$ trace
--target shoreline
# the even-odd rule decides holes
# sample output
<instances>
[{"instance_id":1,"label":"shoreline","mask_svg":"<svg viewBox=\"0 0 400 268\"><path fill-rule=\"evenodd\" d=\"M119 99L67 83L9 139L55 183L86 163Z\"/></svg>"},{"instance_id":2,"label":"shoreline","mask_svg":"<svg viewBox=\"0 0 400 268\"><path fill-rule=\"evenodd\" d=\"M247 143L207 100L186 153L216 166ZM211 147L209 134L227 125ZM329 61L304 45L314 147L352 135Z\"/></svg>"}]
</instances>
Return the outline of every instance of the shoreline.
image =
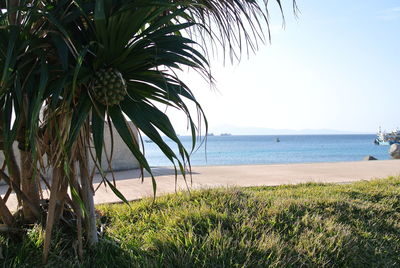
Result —
<instances>
[{"instance_id":1,"label":"shoreline","mask_svg":"<svg viewBox=\"0 0 400 268\"><path fill-rule=\"evenodd\" d=\"M223 167L234 167L241 166L239 167L248 166L271 166L292 165L299 165L320 164L326 164L347 163L355 163L359 162L378 161L397 161L397 159L392 159L388 159L366 160L360 159L362 160L341 161L332 161L310 162L299 162L277 163L265 163L257 164L259 163L249 164L232 164L222 165L224 164L216 165L191 165L192 169L195 168L202 168ZM159 166L150 166L151 169L156 168L154 169L161 168L173 168L173 166L165 165L161 165ZM398 159L399 163L400 166L400 159ZM127 171L125 170L120 170L123 171Z\"/></svg>"}]
</instances>

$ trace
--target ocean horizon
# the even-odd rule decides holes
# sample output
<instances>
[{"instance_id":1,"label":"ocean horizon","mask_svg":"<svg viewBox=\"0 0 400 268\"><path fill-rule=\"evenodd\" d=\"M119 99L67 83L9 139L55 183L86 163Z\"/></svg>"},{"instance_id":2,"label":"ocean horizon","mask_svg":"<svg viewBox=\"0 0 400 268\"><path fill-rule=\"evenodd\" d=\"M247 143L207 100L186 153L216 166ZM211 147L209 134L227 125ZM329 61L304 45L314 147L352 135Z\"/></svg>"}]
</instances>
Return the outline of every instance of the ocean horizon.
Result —
<instances>
[{"instance_id":1,"label":"ocean horizon","mask_svg":"<svg viewBox=\"0 0 400 268\"><path fill-rule=\"evenodd\" d=\"M206 142L202 143L200 147L196 143L196 149L191 155L191 166L240 165L271 164L306 163L360 161L369 154L380 160L390 159L388 151L390 146L378 146L374 144L375 134L304 134L302 135L238 135L222 136L220 135L208 136ZM162 153L155 143L145 142L145 155L150 165L154 167L159 166L171 166L172 164ZM191 136L179 136L186 149L190 152L191 144ZM177 151L176 147L172 141L164 137L165 142Z\"/></svg>"}]
</instances>

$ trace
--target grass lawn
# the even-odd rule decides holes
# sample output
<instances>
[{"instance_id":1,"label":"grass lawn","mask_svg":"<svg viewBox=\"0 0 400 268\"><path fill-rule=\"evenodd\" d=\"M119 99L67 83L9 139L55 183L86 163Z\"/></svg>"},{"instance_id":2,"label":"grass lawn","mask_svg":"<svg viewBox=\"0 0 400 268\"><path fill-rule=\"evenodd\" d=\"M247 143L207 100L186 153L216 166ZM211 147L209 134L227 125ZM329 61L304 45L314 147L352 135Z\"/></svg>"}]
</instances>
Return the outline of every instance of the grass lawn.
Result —
<instances>
[{"instance_id":1,"label":"grass lawn","mask_svg":"<svg viewBox=\"0 0 400 268\"><path fill-rule=\"evenodd\" d=\"M103 205L97 207L103 216L102 220L106 223L100 244L96 248L85 247L85 261L79 265L83 267L281 267L387 267L400 266L400 178L389 178L385 179L341 185L323 184L307 184L292 186L241 188L196 191L189 195L185 193L157 198L155 205L150 199L125 204ZM4 267L31 267L40 266L43 237L38 227L34 227L21 242L13 242L5 236L0 236ZM79 266L74 252L75 244L71 239L75 235L58 233L50 256L49 267L62 267Z\"/></svg>"}]
</instances>

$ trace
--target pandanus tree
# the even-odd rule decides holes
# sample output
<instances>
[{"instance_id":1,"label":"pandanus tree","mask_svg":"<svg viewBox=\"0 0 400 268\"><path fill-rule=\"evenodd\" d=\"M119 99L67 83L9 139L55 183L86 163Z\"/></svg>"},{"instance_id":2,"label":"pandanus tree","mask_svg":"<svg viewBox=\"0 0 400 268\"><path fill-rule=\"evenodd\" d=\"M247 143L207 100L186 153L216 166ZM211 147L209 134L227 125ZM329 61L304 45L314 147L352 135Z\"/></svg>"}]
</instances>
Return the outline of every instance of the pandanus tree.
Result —
<instances>
[{"instance_id":1,"label":"pandanus tree","mask_svg":"<svg viewBox=\"0 0 400 268\"><path fill-rule=\"evenodd\" d=\"M44 261L47 260L53 227L57 225L67 209L72 211L81 255L84 236L88 243L97 243L97 235L93 200L92 171L89 166L89 158L94 161L96 170L102 175L104 181L121 199L125 200L115 185L105 174L101 162L104 149L104 132L112 125L138 161L142 169L153 174L141 147L141 140L135 137L134 130L145 134L158 146L177 171L185 175L190 169L190 155L196 145L202 121L207 130L207 122L202 109L188 85L180 79L177 71L187 67L197 71L212 83L207 50L211 47L237 58L243 48L253 50L257 48L257 41L264 41L263 25L268 25L267 2L263 3L252 0L84 0L77 1L67 0L10 0L1 2L0 27L0 65L1 69L0 98L1 144L5 159L0 175L15 193L22 210L13 214L6 204L9 193L0 198L0 212L3 223L11 228L26 222L39 222L45 229ZM188 149L183 146L170 121L159 105L165 105L182 111L187 117L192 137L192 147ZM172 140L178 148L177 154L163 139L162 134ZM50 194L48 202L43 202L42 186L49 188ZM20 152L20 161L15 156L15 142ZM189 104L197 107L197 114L192 114ZM52 173L48 181L42 174L46 172ZM155 192L156 183L151 174Z\"/></svg>"}]
</instances>

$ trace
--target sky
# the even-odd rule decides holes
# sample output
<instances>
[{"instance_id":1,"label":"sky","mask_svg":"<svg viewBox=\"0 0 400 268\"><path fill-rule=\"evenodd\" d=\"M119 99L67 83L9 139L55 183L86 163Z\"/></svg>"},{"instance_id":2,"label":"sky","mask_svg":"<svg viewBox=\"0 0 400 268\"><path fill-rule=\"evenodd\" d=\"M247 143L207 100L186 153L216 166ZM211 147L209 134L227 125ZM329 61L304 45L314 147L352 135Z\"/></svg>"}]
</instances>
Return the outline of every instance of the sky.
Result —
<instances>
[{"instance_id":1,"label":"sky","mask_svg":"<svg viewBox=\"0 0 400 268\"><path fill-rule=\"evenodd\" d=\"M189 84L205 112L209 122L209 132L230 132L234 134L246 134L246 129L259 129L258 134L266 134L264 128L293 130L312 129L318 131L327 129L355 133L375 133L380 125L384 129L390 130L400 126L400 1L378 0L323 0L297 0L299 11L296 18L293 14L291 1L284 0L285 27L282 27L282 19L274 1L269 1L272 42L260 46L259 50L248 57L245 54L240 63L223 63L222 57L211 59L211 65L217 90L212 90L202 79L192 72L183 74L183 80ZM168 111L179 134L186 134L186 121L183 116L173 111Z\"/></svg>"}]
</instances>

